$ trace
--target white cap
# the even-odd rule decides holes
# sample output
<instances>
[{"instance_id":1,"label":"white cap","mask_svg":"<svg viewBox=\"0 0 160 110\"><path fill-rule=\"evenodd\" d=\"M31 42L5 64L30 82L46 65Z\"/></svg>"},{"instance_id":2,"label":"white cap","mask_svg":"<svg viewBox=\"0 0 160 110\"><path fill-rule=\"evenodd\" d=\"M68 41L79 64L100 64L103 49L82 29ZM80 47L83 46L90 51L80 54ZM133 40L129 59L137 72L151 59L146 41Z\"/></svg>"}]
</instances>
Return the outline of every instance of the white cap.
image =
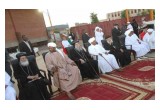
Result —
<instances>
[{"instance_id":1,"label":"white cap","mask_svg":"<svg viewBox=\"0 0 160 110\"><path fill-rule=\"evenodd\" d=\"M153 32L153 29L148 29L147 32Z\"/></svg>"},{"instance_id":2,"label":"white cap","mask_svg":"<svg viewBox=\"0 0 160 110\"><path fill-rule=\"evenodd\" d=\"M95 38L93 37L88 40L88 42L91 44L94 40L95 42Z\"/></svg>"},{"instance_id":3,"label":"white cap","mask_svg":"<svg viewBox=\"0 0 160 110\"><path fill-rule=\"evenodd\" d=\"M125 33L126 36L128 36L130 32L134 31L132 30L134 29L128 29Z\"/></svg>"},{"instance_id":4,"label":"white cap","mask_svg":"<svg viewBox=\"0 0 160 110\"><path fill-rule=\"evenodd\" d=\"M50 44L49 42L47 46L50 47L56 47L56 44L52 42L50 42Z\"/></svg>"},{"instance_id":5,"label":"white cap","mask_svg":"<svg viewBox=\"0 0 160 110\"><path fill-rule=\"evenodd\" d=\"M70 35L68 38L72 38Z\"/></svg>"}]
</instances>

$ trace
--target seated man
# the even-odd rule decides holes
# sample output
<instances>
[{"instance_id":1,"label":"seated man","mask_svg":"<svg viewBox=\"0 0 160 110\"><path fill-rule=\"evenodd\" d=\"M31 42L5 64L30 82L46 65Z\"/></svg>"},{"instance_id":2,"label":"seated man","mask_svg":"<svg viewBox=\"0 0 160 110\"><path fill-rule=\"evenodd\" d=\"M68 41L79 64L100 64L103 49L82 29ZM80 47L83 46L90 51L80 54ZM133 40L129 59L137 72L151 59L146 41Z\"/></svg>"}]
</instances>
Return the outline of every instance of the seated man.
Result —
<instances>
[{"instance_id":1,"label":"seated man","mask_svg":"<svg viewBox=\"0 0 160 110\"><path fill-rule=\"evenodd\" d=\"M135 52L136 50L136 56L138 59L139 61L139 57L141 57L148 53L150 51L149 46L146 42L144 42L138 38L136 34L134 34L133 29L130 29L126 31L125 34L126 36L125 41L125 45L132 45L132 48ZM130 49L128 48L130 47L126 46L127 49Z\"/></svg>"},{"instance_id":2,"label":"seated man","mask_svg":"<svg viewBox=\"0 0 160 110\"><path fill-rule=\"evenodd\" d=\"M20 81L19 94L19 99L22 100L45 100L50 99L50 95L45 84L44 80L42 79L43 77L40 72L36 64L34 63L36 62L30 62L27 58L26 56L27 54L23 52L22 53L18 53L16 56L19 62L19 63L15 69L14 67L14 75L16 79Z\"/></svg>"},{"instance_id":3,"label":"seated man","mask_svg":"<svg viewBox=\"0 0 160 110\"><path fill-rule=\"evenodd\" d=\"M53 73L54 73L54 85L67 93L68 97L71 99L75 99L75 97L71 94L71 90L75 89L81 82L82 80L80 72L78 68L74 62L75 61L73 61L66 56L68 55L66 55L60 51L60 50L56 48L56 44L51 42L52 43L48 43L48 47L50 52L46 54L45 58L47 69Z\"/></svg>"},{"instance_id":4,"label":"seated man","mask_svg":"<svg viewBox=\"0 0 160 110\"><path fill-rule=\"evenodd\" d=\"M61 37L62 35L62 44L63 52L66 54L71 54L69 53L68 52L66 48L71 47L72 47L72 46L67 39L67 37L66 36L62 34Z\"/></svg>"},{"instance_id":5,"label":"seated man","mask_svg":"<svg viewBox=\"0 0 160 110\"><path fill-rule=\"evenodd\" d=\"M148 44L150 48L150 52L154 51L155 49L155 31L153 29L149 28L144 36L143 41L147 43L148 43Z\"/></svg>"},{"instance_id":6,"label":"seated man","mask_svg":"<svg viewBox=\"0 0 160 110\"><path fill-rule=\"evenodd\" d=\"M75 49L74 47L72 51L71 58L74 62L75 61L81 72L82 78L87 78L94 79L99 78L98 73L98 61L94 60L92 60L92 59L86 51L86 49L79 44L79 42L75 43Z\"/></svg>"},{"instance_id":7,"label":"seated man","mask_svg":"<svg viewBox=\"0 0 160 110\"><path fill-rule=\"evenodd\" d=\"M117 61L117 63L118 61L123 68L124 66L129 64L131 61L131 60L129 52L124 48L126 47L122 47L120 44L119 39L118 41L114 41L117 43L113 43L111 36L108 36L106 40L102 40L102 42L104 49L109 51L109 53L114 55Z\"/></svg>"},{"instance_id":8,"label":"seated man","mask_svg":"<svg viewBox=\"0 0 160 110\"><path fill-rule=\"evenodd\" d=\"M8 73L6 71L5 73L5 100L16 100L16 92L14 88L13 83L9 80L11 79Z\"/></svg>"},{"instance_id":9,"label":"seated man","mask_svg":"<svg viewBox=\"0 0 160 110\"><path fill-rule=\"evenodd\" d=\"M104 75L104 73L106 73L110 72L115 69L119 71L120 71L119 68L120 68L114 56L115 55L109 54L108 53L102 46L101 46L97 44L96 43L95 38L93 37L89 39L89 43L91 44L88 48L89 53L92 55L98 55L98 63L99 67Z\"/></svg>"}]
</instances>

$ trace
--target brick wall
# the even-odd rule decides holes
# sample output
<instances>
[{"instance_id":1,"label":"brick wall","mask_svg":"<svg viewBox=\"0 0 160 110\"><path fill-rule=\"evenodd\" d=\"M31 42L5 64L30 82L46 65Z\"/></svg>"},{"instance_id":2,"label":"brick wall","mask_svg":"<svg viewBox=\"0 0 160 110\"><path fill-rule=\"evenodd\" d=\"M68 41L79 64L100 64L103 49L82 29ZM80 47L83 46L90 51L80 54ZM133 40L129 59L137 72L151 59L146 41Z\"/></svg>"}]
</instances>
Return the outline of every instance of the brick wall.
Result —
<instances>
[{"instance_id":1,"label":"brick wall","mask_svg":"<svg viewBox=\"0 0 160 110\"><path fill-rule=\"evenodd\" d=\"M16 37L15 32L19 32L22 36L23 34L27 35L31 42L34 43L44 41L48 39L47 32L46 33L46 28L44 20L43 15L42 13L38 12L38 10L34 9L6 9L5 12L5 37L6 47L11 47L19 45Z\"/></svg>"},{"instance_id":2,"label":"brick wall","mask_svg":"<svg viewBox=\"0 0 160 110\"><path fill-rule=\"evenodd\" d=\"M122 26L122 25L126 24L126 19L118 19L116 20L107 21L91 24L89 24L81 26L71 27L71 29L76 35L77 39L81 39L82 34L82 30L85 29L91 37L94 36L94 30L96 26L98 26L102 28L105 35L111 35L111 31L113 27L114 23L120 24L119 25L120 29ZM134 17L130 17L130 21L132 21L133 18L135 18L138 24L141 25L142 23L141 18L144 17L144 16L138 16ZM149 19L149 15L146 16L145 17L147 22Z\"/></svg>"}]
</instances>

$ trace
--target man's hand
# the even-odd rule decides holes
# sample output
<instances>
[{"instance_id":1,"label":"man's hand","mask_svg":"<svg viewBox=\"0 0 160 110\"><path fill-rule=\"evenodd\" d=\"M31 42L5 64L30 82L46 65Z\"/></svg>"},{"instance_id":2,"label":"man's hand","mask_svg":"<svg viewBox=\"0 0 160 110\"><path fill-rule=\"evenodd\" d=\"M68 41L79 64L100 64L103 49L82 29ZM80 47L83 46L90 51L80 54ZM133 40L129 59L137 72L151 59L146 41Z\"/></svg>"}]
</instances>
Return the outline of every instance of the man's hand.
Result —
<instances>
[{"instance_id":1,"label":"man's hand","mask_svg":"<svg viewBox=\"0 0 160 110\"><path fill-rule=\"evenodd\" d=\"M99 53L100 56L103 56L101 55L103 54Z\"/></svg>"},{"instance_id":2,"label":"man's hand","mask_svg":"<svg viewBox=\"0 0 160 110\"><path fill-rule=\"evenodd\" d=\"M86 62L82 59L80 59L81 64L85 63Z\"/></svg>"},{"instance_id":3,"label":"man's hand","mask_svg":"<svg viewBox=\"0 0 160 110\"><path fill-rule=\"evenodd\" d=\"M123 49L121 49L119 50L123 53L124 52Z\"/></svg>"},{"instance_id":4,"label":"man's hand","mask_svg":"<svg viewBox=\"0 0 160 110\"><path fill-rule=\"evenodd\" d=\"M30 75L26 78L29 79L34 79L34 76L30 76Z\"/></svg>"},{"instance_id":5,"label":"man's hand","mask_svg":"<svg viewBox=\"0 0 160 110\"><path fill-rule=\"evenodd\" d=\"M76 66L76 65L73 61L71 64L72 66Z\"/></svg>"},{"instance_id":6,"label":"man's hand","mask_svg":"<svg viewBox=\"0 0 160 110\"><path fill-rule=\"evenodd\" d=\"M108 52L105 52L106 55L108 55Z\"/></svg>"}]
</instances>

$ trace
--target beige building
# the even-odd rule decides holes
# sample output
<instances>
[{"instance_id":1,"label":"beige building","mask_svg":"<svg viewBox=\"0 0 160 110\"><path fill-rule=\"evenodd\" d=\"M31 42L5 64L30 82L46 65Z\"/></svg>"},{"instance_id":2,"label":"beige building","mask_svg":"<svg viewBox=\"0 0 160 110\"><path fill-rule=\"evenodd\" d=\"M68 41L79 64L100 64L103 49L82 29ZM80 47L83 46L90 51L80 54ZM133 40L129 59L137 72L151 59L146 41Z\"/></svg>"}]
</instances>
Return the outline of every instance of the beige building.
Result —
<instances>
[{"instance_id":1,"label":"beige building","mask_svg":"<svg viewBox=\"0 0 160 110\"><path fill-rule=\"evenodd\" d=\"M128 9L129 15L131 17L132 17L145 14L149 14L149 13L148 9ZM121 11L120 11L109 13L107 14L107 18L108 20L112 20L121 19L121 15L122 11L125 11L123 10Z\"/></svg>"}]
</instances>

